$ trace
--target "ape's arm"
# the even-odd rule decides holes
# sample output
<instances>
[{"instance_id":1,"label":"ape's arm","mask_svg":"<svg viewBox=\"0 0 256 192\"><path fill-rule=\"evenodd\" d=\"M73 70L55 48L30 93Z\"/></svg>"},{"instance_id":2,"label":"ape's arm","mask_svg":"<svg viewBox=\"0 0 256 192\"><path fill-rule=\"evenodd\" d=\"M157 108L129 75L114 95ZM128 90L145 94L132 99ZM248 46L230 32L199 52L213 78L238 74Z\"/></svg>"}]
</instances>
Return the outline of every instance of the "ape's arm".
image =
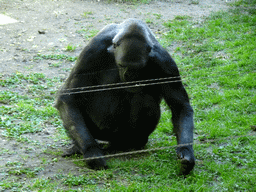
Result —
<instances>
[{"instance_id":1,"label":"ape's arm","mask_svg":"<svg viewBox=\"0 0 256 192\"><path fill-rule=\"evenodd\" d=\"M63 124L68 134L73 140L75 142L75 146L84 157L85 158L90 157L94 157L103 156L103 152L100 150L98 145L94 138L92 136L84 121L84 118L81 113L75 102L76 101L73 94L69 95L60 95L55 106L59 111L62 119L63 120ZM105 159L101 158L102 159L91 160L87 161L87 164L91 167L95 169L107 168L106 167L106 163Z\"/></svg>"},{"instance_id":2,"label":"ape's arm","mask_svg":"<svg viewBox=\"0 0 256 192\"><path fill-rule=\"evenodd\" d=\"M193 118L193 110L189 102L187 94L181 82L171 83L166 85L162 85L162 92L165 100L168 105L171 109L172 113L172 120L174 128L174 132L176 136L178 144L188 144L193 143L193 131L194 127ZM195 158L193 152L193 148L191 144L186 146L182 146L177 148L177 154L181 161L183 165L183 173L187 174L193 169L195 162Z\"/></svg>"},{"instance_id":3,"label":"ape's arm","mask_svg":"<svg viewBox=\"0 0 256 192\"><path fill-rule=\"evenodd\" d=\"M172 113L172 120L174 127L174 132L175 132L178 144L186 144L193 143L193 131L194 127L193 118L193 110L189 102L189 99L186 90L182 84L178 69L175 63L168 53L160 46L156 45L153 49L150 55L152 61L161 68L162 73L163 73L168 77L175 77L171 83L165 84L162 85L162 93L163 97L168 105L171 109ZM193 148L192 144L187 146L182 146L177 148L177 156L181 159L183 167L183 173L186 174L190 172L193 168L195 163L195 158L193 152Z\"/></svg>"},{"instance_id":4,"label":"ape's arm","mask_svg":"<svg viewBox=\"0 0 256 192\"><path fill-rule=\"evenodd\" d=\"M75 143L73 152L78 151L83 154L84 158L91 157L96 157L103 156L103 152L99 148L97 143L91 134L88 127L92 126L86 121L90 118L86 118L86 114L85 110L87 106L86 99L86 95L78 93L72 94L72 89L76 91L80 89L73 89L76 88L97 85L98 81L98 77L96 72L113 68L114 63L109 55L107 51L107 47L111 45L113 36L117 33L117 24L112 24L107 26L98 33L83 50L79 56L75 66L73 68L68 79L66 80L65 84L61 89L57 98L57 102L55 107L59 110L64 126L68 133ZM100 168L106 168L106 162L103 158L87 161L88 165L95 169ZM71 94L62 94L64 93L68 93L70 92Z\"/></svg>"},{"instance_id":5,"label":"ape's arm","mask_svg":"<svg viewBox=\"0 0 256 192\"><path fill-rule=\"evenodd\" d=\"M193 120L193 110L189 102L188 96L181 82L175 82L163 85L162 86L162 93L166 102L171 109L172 113L172 120L174 127L174 131L177 137L178 144L194 143L193 142L193 131L194 127Z\"/></svg>"}]
</instances>

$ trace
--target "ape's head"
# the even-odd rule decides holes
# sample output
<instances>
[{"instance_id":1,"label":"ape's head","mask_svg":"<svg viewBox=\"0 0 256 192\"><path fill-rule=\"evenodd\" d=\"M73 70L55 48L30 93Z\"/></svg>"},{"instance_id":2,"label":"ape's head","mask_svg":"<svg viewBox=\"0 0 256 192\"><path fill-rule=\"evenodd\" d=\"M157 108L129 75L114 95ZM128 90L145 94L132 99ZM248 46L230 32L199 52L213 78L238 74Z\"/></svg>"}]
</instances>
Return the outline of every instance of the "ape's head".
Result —
<instances>
[{"instance_id":1,"label":"ape's head","mask_svg":"<svg viewBox=\"0 0 256 192\"><path fill-rule=\"evenodd\" d=\"M108 49L109 52L113 53L117 65L119 70L120 77L122 81L128 81L136 79L136 73L146 66L149 56L149 54L152 48L152 44L143 28L142 28L136 24L132 24L134 25L130 25L126 28L127 29L120 32L116 35L112 41L112 44Z\"/></svg>"}]
</instances>

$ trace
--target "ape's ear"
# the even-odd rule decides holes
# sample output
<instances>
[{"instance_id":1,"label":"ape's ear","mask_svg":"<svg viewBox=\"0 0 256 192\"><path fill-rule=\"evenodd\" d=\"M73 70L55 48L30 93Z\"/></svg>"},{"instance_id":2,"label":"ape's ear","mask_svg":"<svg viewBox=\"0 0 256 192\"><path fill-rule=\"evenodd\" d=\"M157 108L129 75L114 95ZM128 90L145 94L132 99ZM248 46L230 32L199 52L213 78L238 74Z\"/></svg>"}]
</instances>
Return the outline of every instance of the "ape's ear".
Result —
<instances>
[{"instance_id":1,"label":"ape's ear","mask_svg":"<svg viewBox=\"0 0 256 192\"><path fill-rule=\"evenodd\" d=\"M148 47L149 53L149 58L154 59L152 58L156 57L156 51L153 49L155 49L155 45L154 44L151 48L150 46Z\"/></svg>"},{"instance_id":2,"label":"ape's ear","mask_svg":"<svg viewBox=\"0 0 256 192\"><path fill-rule=\"evenodd\" d=\"M149 53L149 58L150 56L150 54L152 50L153 46L148 45L147 48L147 53Z\"/></svg>"},{"instance_id":3,"label":"ape's ear","mask_svg":"<svg viewBox=\"0 0 256 192\"><path fill-rule=\"evenodd\" d=\"M108 47L107 50L109 53L113 53L114 51L114 46L112 45Z\"/></svg>"},{"instance_id":4,"label":"ape's ear","mask_svg":"<svg viewBox=\"0 0 256 192\"><path fill-rule=\"evenodd\" d=\"M150 49L149 58L155 62L155 63L160 64L162 62L163 54L162 50L159 48L160 47L154 44Z\"/></svg>"}]
</instances>

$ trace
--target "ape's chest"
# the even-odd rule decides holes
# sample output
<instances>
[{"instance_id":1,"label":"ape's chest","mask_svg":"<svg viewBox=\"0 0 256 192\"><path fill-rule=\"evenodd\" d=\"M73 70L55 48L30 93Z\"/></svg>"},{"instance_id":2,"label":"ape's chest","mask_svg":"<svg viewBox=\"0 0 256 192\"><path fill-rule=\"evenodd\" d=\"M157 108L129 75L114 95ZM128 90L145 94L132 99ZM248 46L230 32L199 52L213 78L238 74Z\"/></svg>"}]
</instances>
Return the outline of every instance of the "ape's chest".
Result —
<instances>
[{"instance_id":1,"label":"ape's chest","mask_svg":"<svg viewBox=\"0 0 256 192\"><path fill-rule=\"evenodd\" d=\"M106 128L110 129L110 128L118 126L127 124L135 120L150 118L150 116L155 113L158 114L159 112L159 105L161 98L158 96L142 92L136 93L131 93L124 91L112 92L107 93L107 92L95 95L87 101L86 112L97 126L102 128Z\"/></svg>"}]
</instances>

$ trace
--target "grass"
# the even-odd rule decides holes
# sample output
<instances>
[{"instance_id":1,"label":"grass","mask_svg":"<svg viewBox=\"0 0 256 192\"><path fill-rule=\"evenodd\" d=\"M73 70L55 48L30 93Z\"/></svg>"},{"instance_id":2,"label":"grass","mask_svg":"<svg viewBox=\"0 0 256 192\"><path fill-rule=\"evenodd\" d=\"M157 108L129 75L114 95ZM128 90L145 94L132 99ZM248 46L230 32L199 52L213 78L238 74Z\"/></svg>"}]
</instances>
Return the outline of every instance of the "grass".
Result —
<instances>
[{"instance_id":1,"label":"grass","mask_svg":"<svg viewBox=\"0 0 256 192\"><path fill-rule=\"evenodd\" d=\"M192 0L191 3L192 4L198 5L199 4L199 0Z\"/></svg>"},{"instance_id":2,"label":"grass","mask_svg":"<svg viewBox=\"0 0 256 192\"><path fill-rule=\"evenodd\" d=\"M93 14L93 12L92 11L88 11L83 13L83 17L87 18L88 16Z\"/></svg>"},{"instance_id":3,"label":"grass","mask_svg":"<svg viewBox=\"0 0 256 192\"><path fill-rule=\"evenodd\" d=\"M108 2L114 2L123 3L138 4L142 4L140 3L146 4L152 1L150 0L108 0Z\"/></svg>"},{"instance_id":4,"label":"grass","mask_svg":"<svg viewBox=\"0 0 256 192\"><path fill-rule=\"evenodd\" d=\"M85 29L80 29L82 30L78 30L77 33L82 34L85 39L88 40L89 40L95 36L99 31L100 30L91 29L93 30Z\"/></svg>"},{"instance_id":5,"label":"grass","mask_svg":"<svg viewBox=\"0 0 256 192\"><path fill-rule=\"evenodd\" d=\"M77 46L69 44L65 47L66 51L70 51L71 52L75 51Z\"/></svg>"},{"instance_id":6,"label":"grass","mask_svg":"<svg viewBox=\"0 0 256 192\"><path fill-rule=\"evenodd\" d=\"M156 18L157 19L161 19L162 17L162 15L157 13L153 13L153 14Z\"/></svg>"},{"instance_id":7,"label":"grass","mask_svg":"<svg viewBox=\"0 0 256 192\"><path fill-rule=\"evenodd\" d=\"M72 61L72 62L77 60L77 57L70 56L63 54L53 54L49 55L37 54L36 58L35 56L34 59L35 60L49 59L52 60L65 60ZM73 47L72 47L72 52L75 48ZM68 49L67 47L66 49L68 50ZM70 49L71 49L70 47L69 50Z\"/></svg>"},{"instance_id":8,"label":"grass","mask_svg":"<svg viewBox=\"0 0 256 192\"><path fill-rule=\"evenodd\" d=\"M22 134L30 133L34 133L42 131L43 124L47 122L48 123L49 119L54 118L58 115L52 105L54 97L53 96L56 92L55 87L57 79L47 79L44 74L38 73L24 75L20 73L16 73L1 81L1 86L9 89L1 92L0 95L1 100L0 103L5 104L1 106L0 110L2 115L1 117L0 126L3 130L2 135L8 137L15 138L19 139ZM27 93L22 93L15 91L20 89L24 91L26 90ZM10 91L11 88L14 91Z\"/></svg>"},{"instance_id":9,"label":"grass","mask_svg":"<svg viewBox=\"0 0 256 192\"><path fill-rule=\"evenodd\" d=\"M255 51L255 45L251 42L255 42L255 23L256 19L255 15L243 14L240 8L227 12L221 12L213 14L201 27L195 27L187 20L178 21L174 20L164 24L171 29L165 37L180 44L185 41L189 42L185 46L176 48L176 52L180 54L175 60L183 66L182 76L186 77L192 97L192 102L195 107L197 128L210 138L217 138L221 136L236 135L249 132L250 124L255 124L255 100L254 93L256 85L255 78L255 60L256 56Z\"/></svg>"},{"instance_id":10,"label":"grass","mask_svg":"<svg viewBox=\"0 0 256 192\"><path fill-rule=\"evenodd\" d=\"M59 163L60 154L57 148L52 147L44 152L49 156L40 157L41 165L28 167L23 164L21 160L8 162L4 167L0 167L1 172L0 189L14 191L255 191L256 157L255 153L256 149L255 131L251 130L256 124L256 99L255 95L256 89L256 69L255 65L256 55L255 49L256 35L256 24L255 1L241 1L231 4L232 9L225 12L214 13L202 23L194 23L190 17L179 16L163 24L169 30L161 38L161 43L165 46L178 45L175 49L174 58L178 65L195 112L195 143L198 143L194 147L197 163L194 171L185 178L179 174L179 170L174 149L162 150L155 152L108 159L109 170L99 171L88 171L82 162L75 164L80 168L75 172L64 172L60 170L50 177L37 176L48 166ZM1 135L8 139L13 139L33 147L42 145L25 137L28 133L36 135L44 130L49 125L55 127L56 133L51 137L55 140L69 143L57 112L52 106L57 87L63 83L57 78L47 78L44 74L38 73L25 75L20 73L9 75L2 75L0 83L3 90L0 94L0 111L1 115L0 126ZM177 144L172 132L172 126L170 120L171 112L164 109L158 128L151 136L147 148L153 148ZM38 55L38 59L45 60L49 59L66 60L70 56L44 55ZM8 149L1 149L0 155L9 155L16 153ZM80 159L79 155L64 160L68 161ZM166 109L166 105L162 102L162 107Z\"/></svg>"}]
</instances>

